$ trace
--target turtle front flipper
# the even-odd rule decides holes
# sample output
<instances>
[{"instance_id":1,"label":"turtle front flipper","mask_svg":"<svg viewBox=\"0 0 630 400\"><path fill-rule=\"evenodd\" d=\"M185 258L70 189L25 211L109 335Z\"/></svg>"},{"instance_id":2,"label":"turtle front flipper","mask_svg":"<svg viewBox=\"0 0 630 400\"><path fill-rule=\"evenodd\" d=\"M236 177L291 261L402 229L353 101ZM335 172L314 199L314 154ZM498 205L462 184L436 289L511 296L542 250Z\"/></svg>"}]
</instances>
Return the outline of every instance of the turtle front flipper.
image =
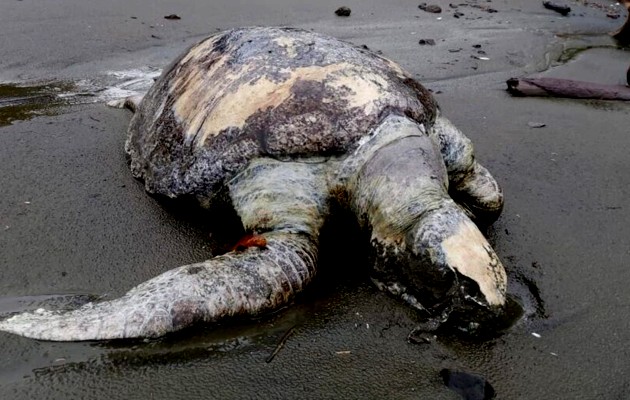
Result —
<instances>
[{"instance_id":1,"label":"turtle front flipper","mask_svg":"<svg viewBox=\"0 0 630 400\"><path fill-rule=\"evenodd\" d=\"M426 313L431 320L443 322L448 319L459 327L475 326L501 316L506 302L506 274L502 264L486 239L460 206L449 197L447 172L438 144L425 131L424 127L404 117L390 116L383 122L370 141L363 144L354 157L363 163L348 183L352 205L363 227L371 232L374 263L373 277L379 286Z\"/></svg>"},{"instance_id":2,"label":"turtle front flipper","mask_svg":"<svg viewBox=\"0 0 630 400\"><path fill-rule=\"evenodd\" d=\"M449 192L455 201L461 205L475 222L484 225L490 225L498 218L503 208L503 194L501 188L489 171L475 160L474 151L472 143L462 132L445 117L439 114L430 133L440 145L440 150L449 175Z\"/></svg>"},{"instance_id":3,"label":"turtle front flipper","mask_svg":"<svg viewBox=\"0 0 630 400\"><path fill-rule=\"evenodd\" d=\"M315 274L318 252L318 237L326 209L326 185L317 165L286 163L269 160L257 160L230 182L229 186L234 205L242 220L246 229L256 231L258 239L255 246L242 246L231 252L200 263L176 268L139 285L120 298L110 301L88 304L78 309L62 313L41 310L19 314L0 322L0 330L42 340L69 341L156 337L179 330L199 322L213 322L225 317L236 316L253 316L275 309L288 302L310 282Z\"/></svg>"}]
</instances>

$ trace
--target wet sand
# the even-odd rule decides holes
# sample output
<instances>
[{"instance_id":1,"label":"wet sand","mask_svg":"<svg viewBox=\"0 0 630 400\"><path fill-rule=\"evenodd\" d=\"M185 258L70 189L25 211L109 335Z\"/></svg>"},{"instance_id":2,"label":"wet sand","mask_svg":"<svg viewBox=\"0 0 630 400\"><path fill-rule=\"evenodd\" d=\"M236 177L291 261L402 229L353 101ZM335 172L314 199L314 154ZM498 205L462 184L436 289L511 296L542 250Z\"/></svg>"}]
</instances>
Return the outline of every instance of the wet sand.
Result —
<instances>
[{"instance_id":1,"label":"wet sand","mask_svg":"<svg viewBox=\"0 0 630 400\"><path fill-rule=\"evenodd\" d=\"M572 4L575 12L565 18L527 0L492 1L493 14L471 7L458 8L465 15L457 20L445 1L442 15L428 14L407 1L346 3L353 11L350 18L335 17L334 10L342 4L329 1L294 5L285 1L189 3L183 6L161 1L147 9L141 1L84 2L61 0L44 5L25 0L4 4L0 16L0 82L107 80L107 72L149 67L159 69L186 46L219 29L242 25L279 24L315 29L369 47L400 63L436 93L444 112L475 141L478 157L501 182L507 199L504 213L488 234L509 271L511 293L523 301L529 314L502 336L480 343L444 336L427 345L409 344L406 337L418 321L411 309L375 289L368 281L364 257L352 242L333 248L341 256L328 258L317 283L295 306L258 321L203 327L151 343L44 343L0 333L0 399L350 398L455 399L459 397L443 386L438 372L443 368L463 369L486 376L500 399L625 399L630 388L630 323L626 317L630 304L630 226L628 162L630 105L620 103L510 97L504 90L507 78L534 73L620 83L630 62L630 52L617 48L605 34L620 24L597 10ZM145 194L141 184L130 177L121 148L130 114L97 102L57 108L46 114L0 128L0 313L20 308L15 297L75 293L115 296L169 268L211 257L221 240L222 223L165 207ZM604 46L579 54L565 66L549 69L566 49ZM264 362L290 327L296 328L272 363ZM435 38L436 46L419 46L420 38ZM178 22L162 19L173 12L183 17ZM531 129L528 122L545 122L545 128Z\"/></svg>"}]
</instances>

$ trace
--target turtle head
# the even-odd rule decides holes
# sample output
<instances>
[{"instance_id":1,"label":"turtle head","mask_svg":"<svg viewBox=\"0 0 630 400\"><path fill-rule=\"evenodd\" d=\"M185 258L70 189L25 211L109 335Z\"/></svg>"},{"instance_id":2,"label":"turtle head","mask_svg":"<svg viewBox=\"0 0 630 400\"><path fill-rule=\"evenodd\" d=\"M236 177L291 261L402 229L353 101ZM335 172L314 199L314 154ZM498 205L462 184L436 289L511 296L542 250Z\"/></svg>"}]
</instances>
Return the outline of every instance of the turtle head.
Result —
<instances>
[{"instance_id":1,"label":"turtle head","mask_svg":"<svg viewBox=\"0 0 630 400\"><path fill-rule=\"evenodd\" d=\"M456 204L450 202L445 206L428 212L418 220L407 233L403 242L397 245L382 246L376 261L375 279L383 284L385 289L400 297L422 312L431 330L443 327L453 328L472 334L500 331L511 324L515 315L514 304L508 300L506 292L507 280L505 270L497 255L478 228Z\"/></svg>"}]
</instances>

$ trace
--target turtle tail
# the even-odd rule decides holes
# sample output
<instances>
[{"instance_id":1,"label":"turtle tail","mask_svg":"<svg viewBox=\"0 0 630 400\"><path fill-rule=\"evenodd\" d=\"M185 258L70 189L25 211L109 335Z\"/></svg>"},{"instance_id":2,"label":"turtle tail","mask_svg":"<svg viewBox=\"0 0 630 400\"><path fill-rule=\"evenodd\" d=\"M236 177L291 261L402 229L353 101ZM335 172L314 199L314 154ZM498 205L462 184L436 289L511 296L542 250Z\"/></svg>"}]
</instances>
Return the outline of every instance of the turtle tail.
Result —
<instances>
[{"instance_id":1,"label":"turtle tail","mask_svg":"<svg viewBox=\"0 0 630 400\"><path fill-rule=\"evenodd\" d=\"M72 311L58 312L41 309L16 315L0 322L0 330L35 339L55 341L74 341L134 338L155 338L184 328L200 322L213 322L223 318L237 315L252 316L278 307L286 303L314 277L316 261L316 243L307 235L278 232L265 233L265 247L254 246L216 257L205 262L176 268L139 285L120 298L109 301L90 303Z\"/></svg>"}]
</instances>

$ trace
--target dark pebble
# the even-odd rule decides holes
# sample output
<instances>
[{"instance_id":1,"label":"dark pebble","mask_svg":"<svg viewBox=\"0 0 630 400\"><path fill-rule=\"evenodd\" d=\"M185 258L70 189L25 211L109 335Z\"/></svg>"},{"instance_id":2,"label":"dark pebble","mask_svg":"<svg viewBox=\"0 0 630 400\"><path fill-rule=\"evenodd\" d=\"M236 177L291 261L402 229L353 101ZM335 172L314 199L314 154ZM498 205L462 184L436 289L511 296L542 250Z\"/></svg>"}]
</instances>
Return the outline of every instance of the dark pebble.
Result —
<instances>
[{"instance_id":1,"label":"dark pebble","mask_svg":"<svg viewBox=\"0 0 630 400\"><path fill-rule=\"evenodd\" d=\"M465 13L457 12L452 15L456 18L459 18L465 15L463 14Z\"/></svg>"},{"instance_id":2,"label":"dark pebble","mask_svg":"<svg viewBox=\"0 0 630 400\"><path fill-rule=\"evenodd\" d=\"M435 40L433 39L420 39L419 42L420 45L430 45L432 46L436 44Z\"/></svg>"},{"instance_id":3,"label":"dark pebble","mask_svg":"<svg viewBox=\"0 0 630 400\"><path fill-rule=\"evenodd\" d=\"M607 17L612 19L616 19L620 18L620 14L609 12L611 13L607 13Z\"/></svg>"},{"instance_id":4,"label":"dark pebble","mask_svg":"<svg viewBox=\"0 0 630 400\"><path fill-rule=\"evenodd\" d=\"M476 48L480 48L483 46L479 44L476 44L471 47Z\"/></svg>"},{"instance_id":5,"label":"dark pebble","mask_svg":"<svg viewBox=\"0 0 630 400\"><path fill-rule=\"evenodd\" d=\"M164 16L165 19L170 20L179 20L182 18L176 14L169 14L171 15Z\"/></svg>"},{"instance_id":6,"label":"dark pebble","mask_svg":"<svg viewBox=\"0 0 630 400\"><path fill-rule=\"evenodd\" d=\"M433 13L441 13L442 11L441 7L437 5L434 4L428 5L425 3L421 3L418 7L424 11L426 12Z\"/></svg>"},{"instance_id":7,"label":"dark pebble","mask_svg":"<svg viewBox=\"0 0 630 400\"><path fill-rule=\"evenodd\" d=\"M495 398L495 390L487 380L482 376L466 372L447 369L441 369L440 374L444 383L447 387L460 395L465 400L489 400Z\"/></svg>"},{"instance_id":8,"label":"dark pebble","mask_svg":"<svg viewBox=\"0 0 630 400\"><path fill-rule=\"evenodd\" d=\"M351 12L351 10L349 7L343 6L341 7L339 7L335 12L336 15L339 16L346 17L350 16Z\"/></svg>"}]
</instances>

